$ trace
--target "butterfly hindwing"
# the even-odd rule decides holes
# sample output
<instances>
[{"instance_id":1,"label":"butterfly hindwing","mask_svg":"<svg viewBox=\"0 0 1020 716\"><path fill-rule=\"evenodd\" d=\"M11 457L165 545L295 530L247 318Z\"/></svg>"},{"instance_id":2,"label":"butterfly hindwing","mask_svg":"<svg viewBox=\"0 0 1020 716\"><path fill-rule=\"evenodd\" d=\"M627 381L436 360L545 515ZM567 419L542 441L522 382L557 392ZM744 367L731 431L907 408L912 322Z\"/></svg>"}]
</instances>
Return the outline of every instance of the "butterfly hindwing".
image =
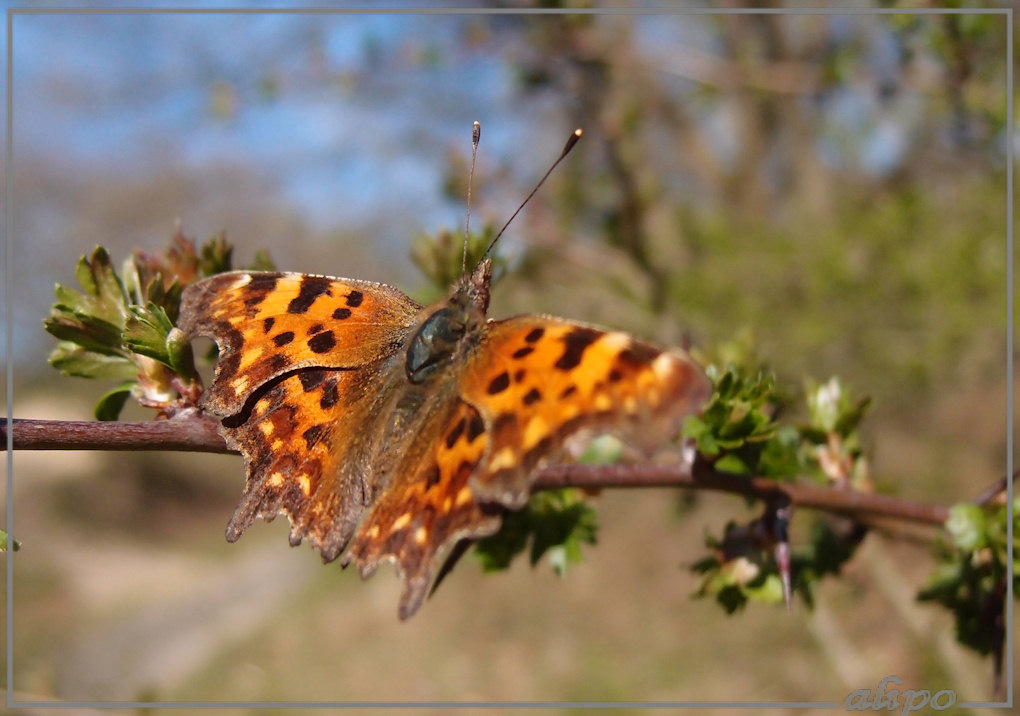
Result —
<instances>
[{"instance_id":1,"label":"butterfly hindwing","mask_svg":"<svg viewBox=\"0 0 1020 716\"><path fill-rule=\"evenodd\" d=\"M500 509L478 503L469 485L469 479L483 457L487 443L483 422L477 411L466 403L458 401L437 425L437 440L431 441L425 458L398 475L391 489L386 490L369 512L344 558L343 564L356 563L363 577L371 575L381 560L392 559L405 584L400 606L401 619L411 615L421 605L443 558L459 540L486 536L498 531Z\"/></svg>"},{"instance_id":2,"label":"butterfly hindwing","mask_svg":"<svg viewBox=\"0 0 1020 716\"><path fill-rule=\"evenodd\" d=\"M366 376L363 371L314 368L300 371L275 382L254 402L249 413L223 421L221 430L229 446L238 450L245 456L248 476L244 494L227 528L227 541L235 541L257 516L271 521L278 513L285 513L291 521L291 544L298 544L305 538L329 561L337 557L350 539L368 501L363 488L364 471L359 470L364 447L356 440L358 425L363 413L358 407Z\"/></svg>"}]
</instances>

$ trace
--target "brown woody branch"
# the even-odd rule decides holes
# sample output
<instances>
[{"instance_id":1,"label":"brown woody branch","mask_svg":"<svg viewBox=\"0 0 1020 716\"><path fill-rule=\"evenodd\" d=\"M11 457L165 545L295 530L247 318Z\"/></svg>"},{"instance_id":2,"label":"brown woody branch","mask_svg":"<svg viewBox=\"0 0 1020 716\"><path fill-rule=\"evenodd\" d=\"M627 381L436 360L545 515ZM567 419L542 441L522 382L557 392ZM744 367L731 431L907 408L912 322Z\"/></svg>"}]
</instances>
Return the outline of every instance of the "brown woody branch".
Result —
<instances>
[{"instance_id":1,"label":"brown woody branch","mask_svg":"<svg viewBox=\"0 0 1020 716\"><path fill-rule=\"evenodd\" d=\"M799 507L816 509L857 518L889 518L940 527L948 517L948 509L944 506L842 489L722 473L703 463L696 463L694 470L681 465L616 465L602 466L568 465L550 467L539 470L535 484L535 489L550 489L570 486L592 489L634 487L666 487L720 491L768 501L784 499ZM230 453L217 430L218 420L207 416L138 422L58 421L13 419L13 448L23 450L167 450L218 453ZM0 439L7 447L7 423L0 423Z\"/></svg>"}]
</instances>

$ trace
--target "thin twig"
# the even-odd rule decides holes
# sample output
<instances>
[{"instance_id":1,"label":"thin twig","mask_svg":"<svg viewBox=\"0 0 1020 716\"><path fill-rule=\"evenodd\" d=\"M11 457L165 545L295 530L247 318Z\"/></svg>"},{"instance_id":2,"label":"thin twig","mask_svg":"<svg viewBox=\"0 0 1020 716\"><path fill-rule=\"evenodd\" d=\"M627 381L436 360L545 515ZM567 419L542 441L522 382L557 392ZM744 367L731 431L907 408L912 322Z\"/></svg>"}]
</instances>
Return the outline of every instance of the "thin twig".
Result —
<instances>
[{"instance_id":1,"label":"thin twig","mask_svg":"<svg viewBox=\"0 0 1020 716\"><path fill-rule=\"evenodd\" d=\"M769 478L745 476L719 472L703 465L697 466L694 472L680 466L667 466L632 464L593 466L572 464L545 468L539 471L535 486L542 489L571 486L591 489L629 487L678 487L735 493L762 500L770 500L785 496L795 505L855 517L887 517L940 527L948 517L948 509L944 506L843 489L801 483L781 482Z\"/></svg>"},{"instance_id":2,"label":"thin twig","mask_svg":"<svg viewBox=\"0 0 1020 716\"><path fill-rule=\"evenodd\" d=\"M155 450L224 453L229 452L217 429L218 420L204 416L169 420L156 420L137 422L65 421L22 419L13 419L13 446L15 450ZM6 445L7 423L0 423L0 440Z\"/></svg>"},{"instance_id":3,"label":"thin twig","mask_svg":"<svg viewBox=\"0 0 1020 716\"><path fill-rule=\"evenodd\" d=\"M983 492L972 500L976 505L986 505L999 496L1007 491L1008 481L1007 476L1003 476L990 486L982 491ZM1012 481L1015 482L1020 475L1020 467L1012 473Z\"/></svg>"},{"instance_id":4,"label":"thin twig","mask_svg":"<svg viewBox=\"0 0 1020 716\"><path fill-rule=\"evenodd\" d=\"M860 518L891 518L934 526L941 526L948 517L948 509L944 506L842 489L717 472L706 464L698 463L694 471L682 465L668 466L629 464L603 466L567 465L548 467L537 471L534 489L551 489L570 486L590 489L660 487L712 490L744 495L755 499L770 500L784 497L797 506ZM13 445L16 450L154 450L224 453L230 452L217 430L218 420L208 416L137 422L61 421L14 419ZM0 442L6 444L6 423L0 423Z\"/></svg>"}]
</instances>

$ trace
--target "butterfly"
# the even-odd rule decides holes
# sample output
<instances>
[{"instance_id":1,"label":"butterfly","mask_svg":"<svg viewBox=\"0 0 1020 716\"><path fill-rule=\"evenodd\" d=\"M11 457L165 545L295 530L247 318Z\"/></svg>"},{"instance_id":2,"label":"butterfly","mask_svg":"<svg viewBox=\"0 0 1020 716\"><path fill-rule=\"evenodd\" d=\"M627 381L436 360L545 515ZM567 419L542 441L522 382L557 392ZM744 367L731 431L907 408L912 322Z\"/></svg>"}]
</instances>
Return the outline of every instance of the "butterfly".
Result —
<instances>
[{"instance_id":1,"label":"butterfly","mask_svg":"<svg viewBox=\"0 0 1020 716\"><path fill-rule=\"evenodd\" d=\"M178 325L189 335L212 337L220 347L214 378L198 405L221 418L220 430L228 446L244 455L247 475L243 496L226 529L227 541L236 541L257 516L269 521L282 512L291 520L290 544L310 543L328 563L343 554L342 566L356 565L365 579L385 560L393 561L404 584L398 615L405 620L419 609L446 557L458 543L496 533L504 510L520 509L527 502L537 466L556 456L567 438L581 430L621 431L647 438L674 436L683 417L697 411L711 394L710 382L687 352L655 346L622 333L550 316L523 315L502 320L487 319L493 263L485 257L434 306L423 306L386 284L302 273L236 271L216 275L188 286L183 293Z\"/></svg>"}]
</instances>

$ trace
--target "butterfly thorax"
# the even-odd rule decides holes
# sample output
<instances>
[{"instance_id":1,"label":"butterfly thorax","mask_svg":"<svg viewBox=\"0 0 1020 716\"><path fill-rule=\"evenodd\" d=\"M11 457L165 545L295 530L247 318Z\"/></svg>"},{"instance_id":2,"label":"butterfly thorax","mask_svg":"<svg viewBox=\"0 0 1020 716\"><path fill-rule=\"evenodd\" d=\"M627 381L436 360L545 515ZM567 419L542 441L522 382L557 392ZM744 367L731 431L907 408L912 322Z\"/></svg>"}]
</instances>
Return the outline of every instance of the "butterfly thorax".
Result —
<instances>
[{"instance_id":1,"label":"butterfly thorax","mask_svg":"<svg viewBox=\"0 0 1020 716\"><path fill-rule=\"evenodd\" d=\"M450 365L464 350L470 348L471 337L476 335L485 322L485 316L489 301L491 277L491 260L483 260L471 274L463 278L453 289L445 305L432 312L421 325L409 342L406 354L405 369L408 380L413 384L420 385L428 382Z\"/></svg>"}]
</instances>

